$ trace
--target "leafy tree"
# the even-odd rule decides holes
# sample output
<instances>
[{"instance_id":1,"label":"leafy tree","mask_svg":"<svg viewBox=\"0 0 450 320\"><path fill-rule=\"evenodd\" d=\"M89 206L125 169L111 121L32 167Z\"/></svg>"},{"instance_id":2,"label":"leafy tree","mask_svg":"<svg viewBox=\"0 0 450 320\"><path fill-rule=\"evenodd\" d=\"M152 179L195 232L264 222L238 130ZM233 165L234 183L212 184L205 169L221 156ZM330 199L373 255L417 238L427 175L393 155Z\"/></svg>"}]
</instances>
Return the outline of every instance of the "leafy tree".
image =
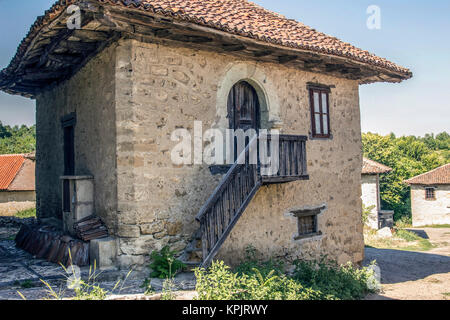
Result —
<instances>
[{"instance_id":1,"label":"leafy tree","mask_svg":"<svg viewBox=\"0 0 450 320\"><path fill-rule=\"evenodd\" d=\"M389 174L381 175L380 180L381 198L382 204L386 209L395 210L395 219L397 220L404 216L409 216L411 212L409 187L403 181L415 176L426 172L450 162L450 136L446 131L435 136L432 134L428 134L424 137L406 136L397 138L393 133L386 136L370 133L363 134L362 138L363 142L363 150L364 156L378 162L385 164L394 170Z\"/></svg>"},{"instance_id":2,"label":"leafy tree","mask_svg":"<svg viewBox=\"0 0 450 320\"><path fill-rule=\"evenodd\" d=\"M8 125L4 126L0 120L0 154L6 154L29 153L35 151L36 147L36 127L35 125L28 127L25 125L12 127Z\"/></svg>"}]
</instances>

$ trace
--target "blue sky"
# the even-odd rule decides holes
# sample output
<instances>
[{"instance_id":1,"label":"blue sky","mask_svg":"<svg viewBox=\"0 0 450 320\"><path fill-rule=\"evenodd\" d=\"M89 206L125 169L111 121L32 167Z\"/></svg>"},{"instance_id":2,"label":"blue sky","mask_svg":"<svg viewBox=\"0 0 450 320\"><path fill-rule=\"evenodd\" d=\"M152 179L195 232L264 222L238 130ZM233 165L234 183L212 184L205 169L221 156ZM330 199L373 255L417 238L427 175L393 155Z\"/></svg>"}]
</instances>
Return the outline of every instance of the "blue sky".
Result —
<instances>
[{"instance_id":1,"label":"blue sky","mask_svg":"<svg viewBox=\"0 0 450 320\"><path fill-rule=\"evenodd\" d=\"M370 131L385 134L392 132L398 135L421 135L432 132L450 131L450 88L449 84L450 66L450 43L448 34L450 33L450 1L446 0L423 1L419 0L357 0L318 0L314 1L298 0L253 0L258 4L304 23L318 30L331 35L411 69L414 73L414 78L400 84L380 84L362 85L360 91L362 126L364 132ZM20 41L25 35L35 19L51 6L54 0L28 0L20 1L0 0L0 69L6 67L13 56ZM0 93L0 120L5 124L35 124L35 102L32 100ZM366 11L369 5L378 5L381 10L381 30L369 30L366 25L367 16Z\"/></svg>"}]
</instances>

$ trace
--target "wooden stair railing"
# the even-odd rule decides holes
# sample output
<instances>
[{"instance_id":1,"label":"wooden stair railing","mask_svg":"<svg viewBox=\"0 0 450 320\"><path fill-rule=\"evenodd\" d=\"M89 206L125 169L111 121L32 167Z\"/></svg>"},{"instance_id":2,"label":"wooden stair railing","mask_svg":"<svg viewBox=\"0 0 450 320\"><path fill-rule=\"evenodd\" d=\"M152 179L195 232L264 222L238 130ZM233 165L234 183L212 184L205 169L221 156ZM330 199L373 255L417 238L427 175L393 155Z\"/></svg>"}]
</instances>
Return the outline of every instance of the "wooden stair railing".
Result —
<instances>
[{"instance_id":1,"label":"wooden stair railing","mask_svg":"<svg viewBox=\"0 0 450 320\"><path fill-rule=\"evenodd\" d=\"M202 243L202 251L203 261L200 267L207 267L210 263L258 190L264 184L283 183L298 180L305 180L310 179L307 172L306 149L307 136L279 135L279 169L276 173L269 175L261 175L261 171L258 153L258 164L250 164L248 160L250 156L250 150L259 150L258 137L253 138L221 181L210 197L203 206L195 218L200 224L200 228ZM266 141L269 151L273 138L269 135Z\"/></svg>"},{"instance_id":2,"label":"wooden stair railing","mask_svg":"<svg viewBox=\"0 0 450 320\"><path fill-rule=\"evenodd\" d=\"M257 135L250 142L224 177L211 196L201 209L196 218L200 223L202 238L203 261L201 266L204 267L208 266L216 254L253 197L262 184L257 164L250 164L248 160L251 148L257 148Z\"/></svg>"}]
</instances>

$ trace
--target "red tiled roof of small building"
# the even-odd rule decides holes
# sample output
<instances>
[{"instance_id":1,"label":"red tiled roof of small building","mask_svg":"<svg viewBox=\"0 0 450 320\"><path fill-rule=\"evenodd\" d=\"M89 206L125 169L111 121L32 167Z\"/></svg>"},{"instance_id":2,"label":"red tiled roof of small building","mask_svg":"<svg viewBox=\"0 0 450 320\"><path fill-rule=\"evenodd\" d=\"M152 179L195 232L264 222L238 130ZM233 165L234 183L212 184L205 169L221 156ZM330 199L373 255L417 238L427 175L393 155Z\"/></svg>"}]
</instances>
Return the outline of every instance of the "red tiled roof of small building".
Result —
<instances>
[{"instance_id":1,"label":"red tiled roof of small building","mask_svg":"<svg viewBox=\"0 0 450 320\"><path fill-rule=\"evenodd\" d=\"M450 184L450 163L445 165L407 180L404 182L411 185L439 185Z\"/></svg>"},{"instance_id":2,"label":"red tiled roof of small building","mask_svg":"<svg viewBox=\"0 0 450 320\"><path fill-rule=\"evenodd\" d=\"M317 31L297 21L285 17L246 0L109 0L95 0L101 3L134 8L151 13L170 17L175 19L189 22L265 42L302 50L348 58L357 62L381 68L402 74L402 79L408 79L412 77L411 71L385 59L353 46L336 38ZM20 62L34 36L43 28L48 25L62 13L69 5L79 2L79 0L59 0L43 15L38 18L19 47L15 56L8 67L0 73L5 75L12 71Z\"/></svg>"},{"instance_id":3,"label":"red tiled roof of small building","mask_svg":"<svg viewBox=\"0 0 450 320\"><path fill-rule=\"evenodd\" d=\"M34 161L30 160L26 155L20 154L11 154L7 155L0 155L0 191L35 191L35 175L34 177L35 170ZM20 178L16 184L15 181L19 176Z\"/></svg>"},{"instance_id":4,"label":"red tiled roof of small building","mask_svg":"<svg viewBox=\"0 0 450 320\"><path fill-rule=\"evenodd\" d=\"M362 174L376 174L387 173L393 170L389 167L375 161L371 160L367 158L363 158L363 165Z\"/></svg>"}]
</instances>

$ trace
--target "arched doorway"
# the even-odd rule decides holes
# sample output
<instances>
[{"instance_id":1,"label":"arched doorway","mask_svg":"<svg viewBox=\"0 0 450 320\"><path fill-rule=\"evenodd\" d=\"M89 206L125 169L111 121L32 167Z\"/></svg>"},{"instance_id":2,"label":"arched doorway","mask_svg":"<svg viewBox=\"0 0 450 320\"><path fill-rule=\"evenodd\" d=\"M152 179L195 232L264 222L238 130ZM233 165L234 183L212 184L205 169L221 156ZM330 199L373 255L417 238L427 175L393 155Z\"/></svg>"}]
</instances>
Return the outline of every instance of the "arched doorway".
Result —
<instances>
[{"instance_id":1,"label":"arched doorway","mask_svg":"<svg viewBox=\"0 0 450 320\"><path fill-rule=\"evenodd\" d=\"M252 85L245 81L240 81L233 86L230 91L228 96L227 107L229 123L229 128L234 130L241 129L245 131L249 129L253 129L257 131L260 129L260 108L258 96L256 91Z\"/></svg>"}]
</instances>

